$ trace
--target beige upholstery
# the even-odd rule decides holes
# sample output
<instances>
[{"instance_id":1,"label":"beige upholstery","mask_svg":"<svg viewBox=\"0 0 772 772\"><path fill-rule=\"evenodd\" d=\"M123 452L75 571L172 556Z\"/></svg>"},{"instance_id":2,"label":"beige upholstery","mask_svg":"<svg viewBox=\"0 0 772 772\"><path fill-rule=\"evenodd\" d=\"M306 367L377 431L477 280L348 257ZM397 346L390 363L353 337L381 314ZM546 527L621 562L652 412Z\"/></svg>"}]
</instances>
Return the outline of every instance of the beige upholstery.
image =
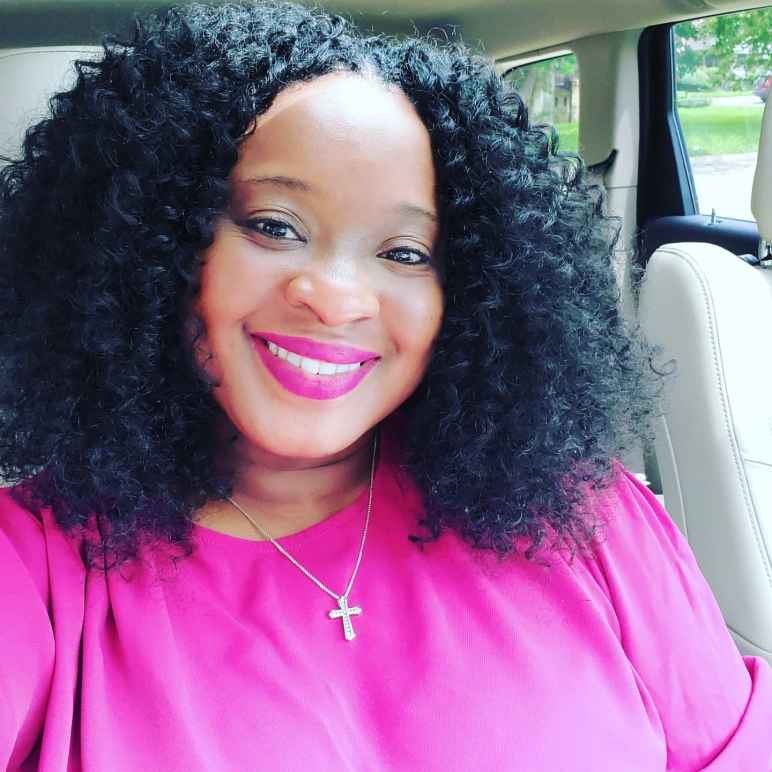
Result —
<instances>
[{"instance_id":1,"label":"beige upholstery","mask_svg":"<svg viewBox=\"0 0 772 772\"><path fill-rule=\"evenodd\" d=\"M771 101L767 99L764 112L756 171L753 185L751 209L758 226L761 239L760 252L759 257L763 256L762 249L766 254L770 253L769 247L772 243L772 108L770 108Z\"/></svg>"},{"instance_id":2,"label":"beige upholstery","mask_svg":"<svg viewBox=\"0 0 772 772\"><path fill-rule=\"evenodd\" d=\"M64 48L0 50L0 149L0 156L15 157L19 154L25 128L47 115L47 101L52 94L67 87L74 82L75 74L72 62L76 59L84 59L94 55L101 48L72 46Z\"/></svg>"},{"instance_id":3,"label":"beige upholstery","mask_svg":"<svg viewBox=\"0 0 772 772\"><path fill-rule=\"evenodd\" d=\"M640 294L639 315L647 339L664 347L661 363L675 358L677 371L669 380L665 416L659 420L655 447L667 511L685 534L717 598L731 633L743 653L761 655L772 661L772 348L769 333L772 323L772 268L756 266L717 246L704 243L678 243L659 247L648 263ZM767 150L760 155L754 197L754 213L772 229L772 109L767 102L762 145ZM761 235L772 241L772 231Z\"/></svg>"}]
</instances>

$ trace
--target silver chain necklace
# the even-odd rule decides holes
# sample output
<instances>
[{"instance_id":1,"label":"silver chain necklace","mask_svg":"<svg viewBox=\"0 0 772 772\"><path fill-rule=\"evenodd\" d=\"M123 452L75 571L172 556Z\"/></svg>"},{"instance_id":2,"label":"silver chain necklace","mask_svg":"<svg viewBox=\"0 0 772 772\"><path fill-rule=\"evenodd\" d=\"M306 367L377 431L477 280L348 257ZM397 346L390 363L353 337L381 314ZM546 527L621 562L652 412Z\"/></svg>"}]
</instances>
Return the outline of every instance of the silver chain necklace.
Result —
<instances>
[{"instance_id":1,"label":"silver chain necklace","mask_svg":"<svg viewBox=\"0 0 772 772\"><path fill-rule=\"evenodd\" d=\"M367 511L358 554L353 572L344 593L339 596L314 576L291 555L272 537L235 501L231 497L226 497L229 502L244 515L251 524L265 537L271 542L278 551L299 569L321 589L335 599L338 604L338 609L329 610L328 615L331 619L339 618L342 620L344 636L348 642L356 637L350 617L363 613L360 606L348 606L348 598L358 571L361 561L372 509L373 487L378 436L378 429L374 435L370 477Z\"/></svg>"}]
</instances>

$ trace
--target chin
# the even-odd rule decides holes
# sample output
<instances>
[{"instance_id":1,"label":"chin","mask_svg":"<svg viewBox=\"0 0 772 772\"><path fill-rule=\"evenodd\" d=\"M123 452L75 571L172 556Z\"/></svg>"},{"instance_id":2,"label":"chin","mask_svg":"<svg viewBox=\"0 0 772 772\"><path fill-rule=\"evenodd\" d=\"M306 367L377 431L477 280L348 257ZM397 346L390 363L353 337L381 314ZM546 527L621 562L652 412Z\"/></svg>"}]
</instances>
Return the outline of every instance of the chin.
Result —
<instances>
[{"instance_id":1,"label":"chin","mask_svg":"<svg viewBox=\"0 0 772 772\"><path fill-rule=\"evenodd\" d=\"M292 432L282 431L278 429L270 431L266 433L248 432L241 433L242 440L265 453L282 458L307 459L315 459L333 456L344 451L370 429L369 425L360 431L349 432L335 431L325 431L321 426L310 432L302 429Z\"/></svg>"}]
</instances>

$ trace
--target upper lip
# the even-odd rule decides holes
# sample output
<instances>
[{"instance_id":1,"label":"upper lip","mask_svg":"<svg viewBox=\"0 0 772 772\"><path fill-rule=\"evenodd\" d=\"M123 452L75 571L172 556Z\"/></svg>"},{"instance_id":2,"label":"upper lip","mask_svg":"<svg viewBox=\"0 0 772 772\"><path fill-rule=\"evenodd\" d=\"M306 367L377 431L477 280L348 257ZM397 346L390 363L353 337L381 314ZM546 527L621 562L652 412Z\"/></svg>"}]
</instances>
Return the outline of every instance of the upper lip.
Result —
<instances>
[{"instance_id":1,"label":"upper lip","mask_svg":"<svg viewBox=\"0 0 772 772\"><path fill-rule=\"evenodd\" d=\"M261 338L266 341L270 341L283 348L298 355L335 364L353 364L380 357L377 353L342 344L324 343L307 338L294 336L284 335L268 332L253 332L251 336Z\"/></svg>"}]
</instances>

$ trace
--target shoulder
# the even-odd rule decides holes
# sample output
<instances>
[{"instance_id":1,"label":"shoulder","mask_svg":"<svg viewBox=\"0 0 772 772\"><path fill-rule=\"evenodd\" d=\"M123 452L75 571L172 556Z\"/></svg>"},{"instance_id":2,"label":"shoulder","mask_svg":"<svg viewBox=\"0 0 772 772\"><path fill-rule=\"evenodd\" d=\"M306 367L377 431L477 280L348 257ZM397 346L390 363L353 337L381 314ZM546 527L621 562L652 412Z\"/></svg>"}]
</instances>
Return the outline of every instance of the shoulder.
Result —
<instances>
[{"instance_id":1,"label":"shoulder","mask_svg":"<svg viewBox=\"0 0 772 772\"><path fill-rule=\"evenodd\" d=\"M619 461L614 461L614 479L605 487L587 494L591 505L602 524L596 553L609 559L632 552L638 557L637 563L647 559L656 562L680 560L692 561L693 556L687 542L655 494Z\"/></svg>"},{"instance_id":2,"label":"shoulder","mask_svg":"<svg viewBox=\"0 0 772 772\"><path fill-rule=\"evenodd\" d=\"M77 540L67 535L58 525L49 509L43 508L39 513L24 504L23 485L0 488L0 580L5 588L12 584L21 592L23 585L37 596L45 607L49 605L52 580L51 573L79 575L85 570L80 555Z\"/></svg>"},{"instance_id":3,"label":"shoulder","mask_svg":"<svg viewBox=\"0 0 772 772\"><path fill-rule=\"evenodd\" d=\"M579 553L573 564L574 575L597 597L602 596L610 611L621 642L631 660L643 669L656 669L672 657L681 657L684 670L695 652L709 649L712 666L714 657L721 661L719 666L737 670L742 664L715 598L687 541L656 496L633 474L620 463L615 461L615 477L607 486L587 493L588 507L599 523L598 534L590 548Z\"/></svg>"},{"instance_id":4,"label":"shoulder","mask_svg":"<svg viewBox=\"0 0 772 772\"><path fill-rule=\"evenodd\" d=\"M85 588L86 570L80 554L79 541L60 528L49 508L26 507L23 485L0 490L0 622L2 653L7 661L26 656L29 648L37 648L39 656L53 642L54 627L71 624L73 618L80 618Z\"/></svg>"},{"instance_id":5,"label":"shoulder","mask_svg":"<svg viewBox=\"0 0 772 772\"><path fill-rule=\"evenodd\" d=\"M699 568L690 546L659 500L644 483L619 462L614 461L614 479L604 487L587 493L588 509L596 518L599 528L591 550L582 562L589 568L614 605L623 628L648 615L661 628L678 622L677 607L688 605L693 612L700 608L714 626L721 621L713 596Z\"/></svg>"},{"instance_id":6,"label":"shoulder","mask_svg":"<svg viewBox=\"0 0 772 772\"><path fill-rule=\"evenodd\" d=\"M608 597L619 625L620 642L643 690L655 703L667 737L669 767L701 769L713 759L725 761L724 769L769 769L770 751L767 736L772 710L772 680L767 662L756 658L742 657L730 635L717 602L688 543L656 496L620 463L613 484L591 495L604 525L590 560L582 560Z\"/></svg>"},{"instance_id":7,"label":"shoulder","mask_svg":"<svg viewBox=\"0 0 772 772\"><path fill-rule=\"evenodd\" d=\"M0 574L4 591L11 585L15 586L24 579L33 585L39 596L47 606L48 600L48 571L44 521L19 503L18 488L2 488L0 492Z\"/></svg>"},{"instance_id":8,"label":"shoulder","mask_svg":"<svg viewBox=\"0 0 772 772\"><path fill-rule=\"evenodd\" d=\"M2 488L0 494L0 629L0 766L17 769L17 763L27 757L40 733L55 663L55 644L51 613L52 602L50 586L49 553L44 522L21 504L14 494L16 489Z\"/></svg>"},{"instance_id":9,"label":"shoulder","mask_svg":"<svg viewBox=\"0 0 772 772\"><path fill-rule=\"evenodd\" d=\"M748 675L741 657L727 629L722 613L687 541L655 495L620 463L614 483L595 496L599 512L605 522L602 535L593 551L598 579L602 581L618 621L622 644L635 667L663 702L686 689L696 694L705 689L713 695L715 685L724 680L727 687L714 709L725 716L735 713L747 698Z\"/></svg>"}]
</instances>

